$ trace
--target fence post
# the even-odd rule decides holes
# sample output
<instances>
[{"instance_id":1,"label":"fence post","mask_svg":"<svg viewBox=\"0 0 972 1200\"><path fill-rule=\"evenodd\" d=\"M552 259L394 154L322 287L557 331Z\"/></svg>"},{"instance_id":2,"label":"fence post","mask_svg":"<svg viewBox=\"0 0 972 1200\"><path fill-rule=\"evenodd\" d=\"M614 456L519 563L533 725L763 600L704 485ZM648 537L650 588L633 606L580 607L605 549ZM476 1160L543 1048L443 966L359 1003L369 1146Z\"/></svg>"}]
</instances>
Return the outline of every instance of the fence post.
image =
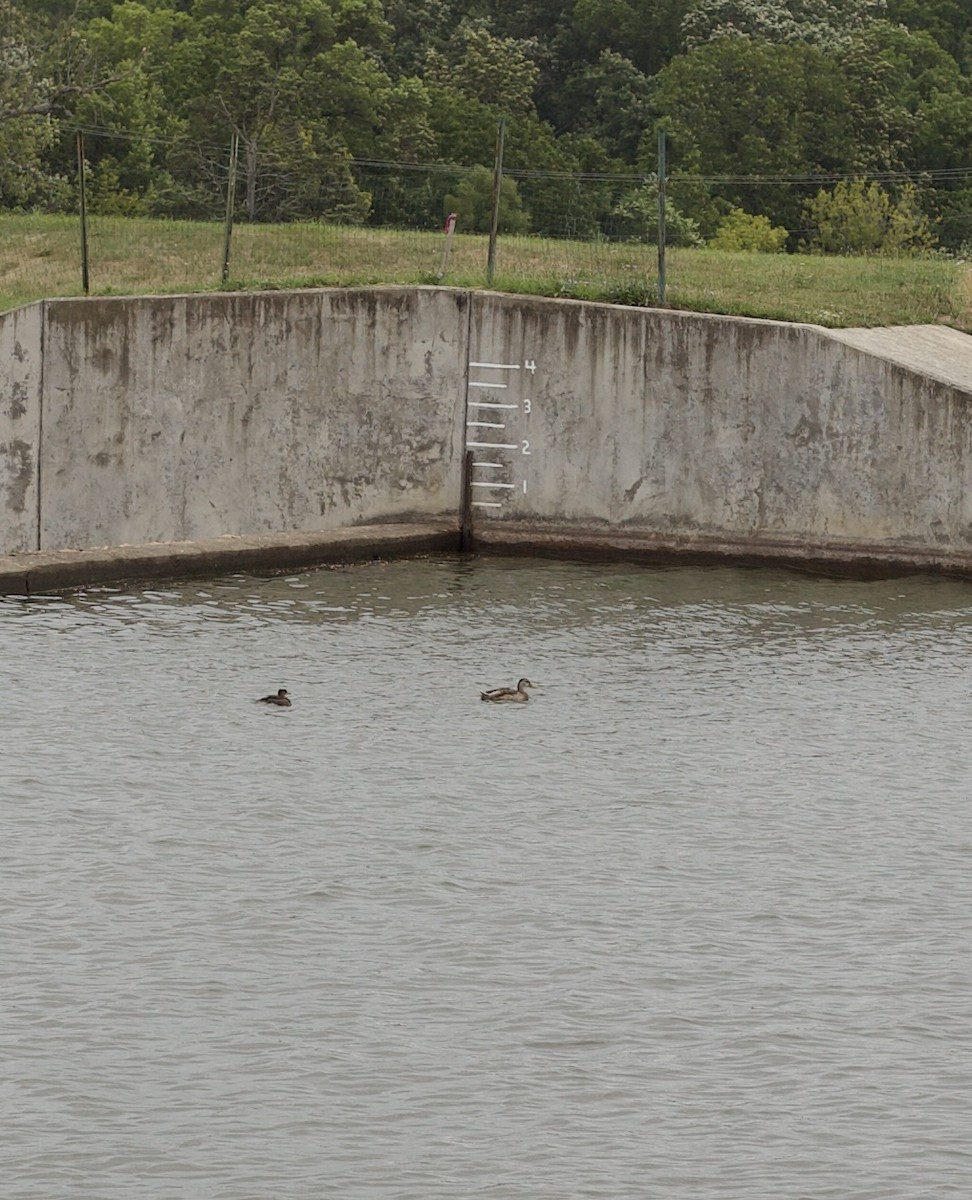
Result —
<instances>
[{"instance_id":1,"label":"fence post","mask_svg":"<svg viewBox=\"0 0 972 1200\"><path fill-rule=\"evenodd\" d=\"M77 164L79 197L80 238L82 281L84 295L89 295L89 273L88 240L86 208L86 183L83 133L79 130L76 135Z\"/></svg>"},{"instance_id":2,"label":"fence post","mask_svg":"<svg viewBox=\"0 0 972 1200\"><path fill-rule=\"evenodd\" d=\"M657 288L659 306L665 305L666 281L666 243L667 239L666 216L666 136L664 128L658 128L658 284Z\"/></svg>"},{"instance_id":3,"label":"fence post","mask_svg":"<svg viewBox=\"0 0 972 1200\"><path fill-rule=\"evenodd\" d=\"M494 277L502 179L503 155L505 128L505 118L498 121L491 201L491 225L490 229L486 280L487 286L491 285Z\"/></svg>"},{"instance_id":4,"label":"fence post","mask_svg":"<svg viewBox=\"0 0 972 1200\"><path fill-rule=\"evenodd\" d=\"M227 187L227 195L224 232L224 238L221 279L224 284L228 281L229 276L231 239L235 206L235 195L238 155L239 141L239 134L235 129L231 137L230 154Z\"/></svg>"}]
</instances>

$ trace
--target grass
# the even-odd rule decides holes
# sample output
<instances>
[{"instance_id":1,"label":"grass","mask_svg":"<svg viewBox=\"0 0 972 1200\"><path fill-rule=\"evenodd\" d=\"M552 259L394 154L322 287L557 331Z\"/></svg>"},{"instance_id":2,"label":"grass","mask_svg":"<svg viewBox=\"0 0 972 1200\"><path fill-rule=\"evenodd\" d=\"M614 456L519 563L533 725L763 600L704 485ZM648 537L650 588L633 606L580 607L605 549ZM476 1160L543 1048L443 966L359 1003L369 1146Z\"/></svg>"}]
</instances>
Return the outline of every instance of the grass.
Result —
<instances>
[{"instance_id":1,"label":"grass","mask_svg":"<svg viewBox=\"0 0 972 1200\"><path fill-rule=\"evenodd\" d=\"M943 323L972 334L972 267L947 259L838 258L796 255L735 254L710 250L668 250L666 304L673 308L814 323L832 327ZM233 231L229 288L245 290L321 286L436 283L472 288L486 287L487 240L481 235L455 235L444 274L444 236L439 233L352 228L311 224L237 226ZM220 224L96 216L89 219L89 270L91 295L202 292L220 289L224 233ZM499 238L494 290L625 303L654 303L657 297L657 255L653 245L585 242L509 236ZM0 312L43 298L82 295L79 221L68 216L0 215Z\"/></svg>"}]
</instances>

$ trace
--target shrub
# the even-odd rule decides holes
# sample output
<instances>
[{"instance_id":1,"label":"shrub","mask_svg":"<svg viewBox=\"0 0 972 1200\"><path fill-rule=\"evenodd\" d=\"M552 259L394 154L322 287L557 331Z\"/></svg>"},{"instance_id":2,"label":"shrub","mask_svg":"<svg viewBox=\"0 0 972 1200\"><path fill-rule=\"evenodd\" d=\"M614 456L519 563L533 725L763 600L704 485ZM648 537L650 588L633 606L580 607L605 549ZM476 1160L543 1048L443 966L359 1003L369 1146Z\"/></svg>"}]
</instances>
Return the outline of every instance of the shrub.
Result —
<instances>
[{"instance_id":1,"label":"shrub","mask_svg":"<svg viewBox=\"0 0 972 1200\"><path fill-rule=\"evenodd\" d=\"M709 243L711 248L733 252L751 252L778 253L782 251L789 232L781 226L773 226L767 216L750 214L739 208L732 208L720 224L716 233Z\"/></svg>"},{"instance_id":2,"label":"shrub","mask_svg":"<svg viewBox=\"0 0 972 1200\"><path fill-rule=\"evenodd\" d=\"M930 253L937 246L928 219L921 211L916 188L910 183L904 184L897 202L878 184L857 180L839 182L832 191L821 190L806 205L807 216L815 227L815 232L805 247L812 252L838 254L880 254L898 257L921 257Z\"/></svg>"}]
</instances>

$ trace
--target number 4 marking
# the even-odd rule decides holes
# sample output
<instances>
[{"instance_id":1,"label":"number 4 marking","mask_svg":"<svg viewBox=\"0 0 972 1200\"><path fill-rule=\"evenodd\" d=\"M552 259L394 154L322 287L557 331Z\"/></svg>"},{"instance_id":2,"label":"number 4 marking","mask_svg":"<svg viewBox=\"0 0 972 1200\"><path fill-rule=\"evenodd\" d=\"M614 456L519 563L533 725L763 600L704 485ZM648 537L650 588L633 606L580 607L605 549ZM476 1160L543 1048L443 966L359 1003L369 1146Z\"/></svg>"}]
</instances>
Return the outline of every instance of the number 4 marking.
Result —
<instances>
[{"instance_id":1,"label":"number 4 marking","mask_svg":"<svg viewBox=\"0 0 972 1200\"><path fill-rule=\"evenodd\" d=\"M532 374L536 372L536 365L535 360L529 359L524 361L524 369Z\"/></svg>"}]
</instances>

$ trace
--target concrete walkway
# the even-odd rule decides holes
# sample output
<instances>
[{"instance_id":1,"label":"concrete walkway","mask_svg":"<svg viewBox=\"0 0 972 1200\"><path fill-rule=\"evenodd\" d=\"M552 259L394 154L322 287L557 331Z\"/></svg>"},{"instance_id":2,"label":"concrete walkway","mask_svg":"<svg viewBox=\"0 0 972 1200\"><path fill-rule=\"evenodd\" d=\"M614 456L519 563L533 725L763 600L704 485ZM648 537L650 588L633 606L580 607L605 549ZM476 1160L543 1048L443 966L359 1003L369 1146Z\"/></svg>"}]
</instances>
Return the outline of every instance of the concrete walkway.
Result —
<instances>
[{"instance_id":1,"label":"concrete walkway","mask_svg":"<svg viewBox=\"0 0 972 1200\"><path fill-rule=\"evenodd\" d=\"M915 325L867 328L827 329L827 335L837 341L855 348L881 357L900 366L914 370L959 389L972 391L972 337L951 328L939 325Z\"/></svg>"},{"instance_id":2,"label":"concrete walkway","mask_svg":"<svg viewBox=\"0 0 972 1200\"><path fill-rule=\"evenodd\" d=\"M420 524L392 524L364 526L326 532L270 535L255 537L227 536L203 541L165 543L7 555L0 557L0 595L34 595L114 583L243 572L301 570L320 565L346 563L456 551L459 547L459 529Z\"/></svg>"}]
</instances>

